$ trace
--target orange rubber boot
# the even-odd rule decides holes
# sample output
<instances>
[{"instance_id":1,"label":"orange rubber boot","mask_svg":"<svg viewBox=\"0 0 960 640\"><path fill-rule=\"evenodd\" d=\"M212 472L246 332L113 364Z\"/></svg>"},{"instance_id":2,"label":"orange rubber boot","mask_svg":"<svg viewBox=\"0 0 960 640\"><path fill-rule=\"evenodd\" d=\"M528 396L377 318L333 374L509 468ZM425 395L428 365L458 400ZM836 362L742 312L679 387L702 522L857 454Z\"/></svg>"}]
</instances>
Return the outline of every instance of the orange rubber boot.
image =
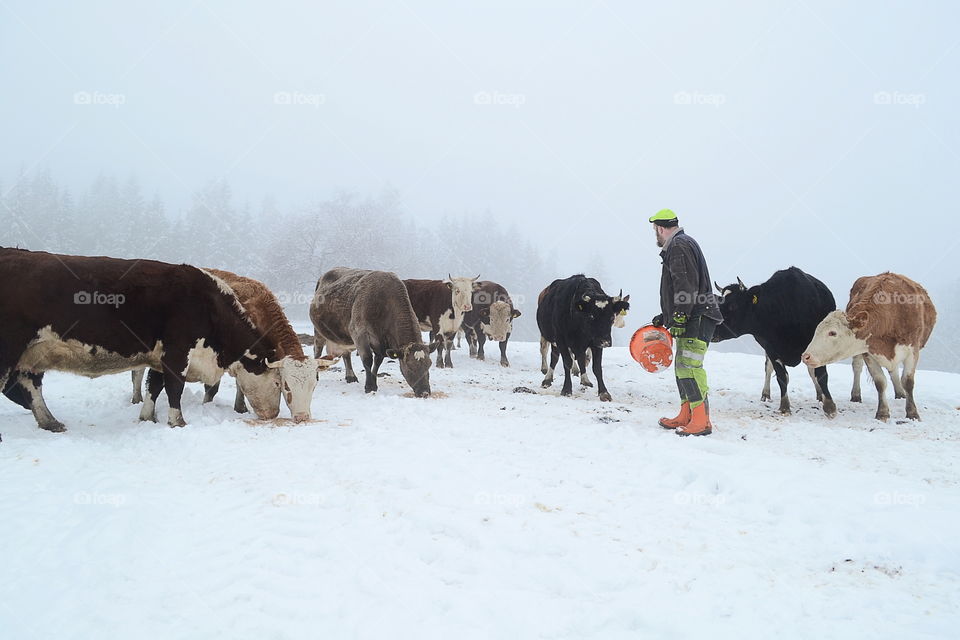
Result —
<instances>
[{"instance_id":1,"label":"orange rubber boot","mask_svg":"<svg viewBox=\"0 0 960 640\"><path fill-rule=\"evenodd\" d=\"M662 418L659 421L660 426L666 429L675 429L686 426L691 420L691 412L689 402L683 402L678 416L672 419Z\"/></svg>"},{"instance_id":2,"label":"orange rubber boot","mask_svg":"<svg viewBox=\"0 0 960 640\"><path fill-rule=\"evenodd\" d=\"M687 425L679 428L675 432L680 436L689 436L687 435L700 436L712 434L712 427L707 410L706 402L702 402L693 409L691 419Z\"/></svg>"}]
</instances>

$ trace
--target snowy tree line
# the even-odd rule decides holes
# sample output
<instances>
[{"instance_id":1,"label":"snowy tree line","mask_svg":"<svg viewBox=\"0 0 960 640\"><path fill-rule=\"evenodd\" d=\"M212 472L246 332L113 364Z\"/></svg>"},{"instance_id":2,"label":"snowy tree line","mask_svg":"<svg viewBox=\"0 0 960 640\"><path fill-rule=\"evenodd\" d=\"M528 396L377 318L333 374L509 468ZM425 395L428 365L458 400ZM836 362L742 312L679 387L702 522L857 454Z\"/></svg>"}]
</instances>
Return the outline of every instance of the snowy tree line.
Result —
<instances>
[{"instance_id":1,"label":"snowy tree line","mask_svg":"<svg viewBox=\"0 0 960 640\"><path fill-rule=\"evenodd\" d=\"M273 289L293 320L303 320L318 276L334 265L395 271L401 278L444 278L449 274L494 280L506 286L526 316L516 323L515 336L519 339L536 339L536 295L556 277L561 277L552 266L553 257L544 257L528 240L499 224L491 214L448 216L428 225L407 213L397 193L386 191L373 197L344 192L328 199L282 210L270 196L256 208L235 202L227 182L213 180L195 191L187 208L173 212L159 195L147 196L136 176L123 180L109 174L101 175L77 195L57 182L49 169L40 169L29 175L21 173L9 187L0 182L0 245L69 254L151 259L225 269L261 280Z\"/></svg>"}]
</instances>

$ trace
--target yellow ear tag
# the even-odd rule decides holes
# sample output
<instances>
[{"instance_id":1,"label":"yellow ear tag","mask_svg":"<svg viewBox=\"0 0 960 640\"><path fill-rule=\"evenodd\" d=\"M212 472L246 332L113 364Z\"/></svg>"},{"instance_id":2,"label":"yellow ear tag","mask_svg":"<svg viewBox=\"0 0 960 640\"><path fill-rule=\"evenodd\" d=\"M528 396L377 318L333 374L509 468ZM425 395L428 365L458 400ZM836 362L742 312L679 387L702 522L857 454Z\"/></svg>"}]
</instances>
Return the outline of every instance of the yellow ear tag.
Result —
<instances>
[{"instance_id":1,"label":"yellow ear tag","mask_svg":"<svg viewBox=\"0 0 960 640\"><path fill-rule=\"evenodd\" d=\"M758 298L755 294L752 299L752 303L755 304L757 304L758 300Z\"/></svg>"},{"instance_id":2,"label":"yellow ear tag","mask_svg":"<svg viewBox=\"0 0 960 640\"><path fill-rule=\"evenodd\" d=\"M619 315L624 316L628 315L627 314L627 310L622 310Z\"/></svg>"}]
</instances>

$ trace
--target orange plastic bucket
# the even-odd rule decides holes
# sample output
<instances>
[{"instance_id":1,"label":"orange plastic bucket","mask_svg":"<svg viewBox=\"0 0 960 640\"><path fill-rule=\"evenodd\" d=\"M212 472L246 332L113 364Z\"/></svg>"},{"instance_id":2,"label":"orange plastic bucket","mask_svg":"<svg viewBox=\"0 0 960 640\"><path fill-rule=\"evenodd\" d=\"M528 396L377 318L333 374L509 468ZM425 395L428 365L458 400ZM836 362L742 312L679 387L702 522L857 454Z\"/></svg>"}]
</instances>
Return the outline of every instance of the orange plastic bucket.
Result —
<instances>
[{"instance_id":1,"label":"orange plastic bucket","mask_svg":"<svg viewBox=\"0 0 960 640\"><path fill-rule=\"evenodd\" d=\"M673 355L673 338L665 328L648 325L639 329L633 334L629 346L631 356L648 372L655 373L671 367Z\"/></svg>"}]
</instances>

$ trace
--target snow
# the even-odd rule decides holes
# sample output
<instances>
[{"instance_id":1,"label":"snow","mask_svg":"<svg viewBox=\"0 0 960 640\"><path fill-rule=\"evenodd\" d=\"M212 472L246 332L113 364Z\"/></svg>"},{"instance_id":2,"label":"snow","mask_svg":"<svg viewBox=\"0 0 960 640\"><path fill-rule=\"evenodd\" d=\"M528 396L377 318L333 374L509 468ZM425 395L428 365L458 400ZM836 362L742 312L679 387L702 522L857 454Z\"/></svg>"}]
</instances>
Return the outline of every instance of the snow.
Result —
<instances>
[{"instance_id":1,"label":"snow","mask_svg":"<svg viewBox=\"0 0 960 640\"><path fill-rule=\"evenodd\" d=\"M410 399L395 363L385 363L378 395L364 396L361 384L345 385L341 370L323 374L313 400L313 424L254 424L232 412L233 382L226 379L213 405L201 406L202 388L193 384L184 398L185 429L137 422L138 408L129 403L129 375L92 380L51 372L44 381L48 405L70 430L59 435L38 430L31 415L7 400L0 404L0 549L0 635L4 638L220 638L385 637L449 638L900 637L954 637L960 620L959 468L960 375L920 370L916 388L922 423L902 423L903 401L890 402L894 418L885 424L873 420L876 394L865 379L863 405L849 403L850 367L832 366L829 373L840 416L830 421L819 411L808 375L793 371L793 416L776 414L777 402L761 403L764 359L750 354L708 353L715 434L705 438L680 438L656 426L657 417L677 410L672 372L648 374L630 360L625 347L605 350L605 373L614 403L599 403L594 387L560 398L561 379L542 391L537 344L511 343L509 369L500 368L495 344L486 362L468 360L465 347L453 353L455 369L430 370L435 399Z\"/></svg>"}]
</instances>

